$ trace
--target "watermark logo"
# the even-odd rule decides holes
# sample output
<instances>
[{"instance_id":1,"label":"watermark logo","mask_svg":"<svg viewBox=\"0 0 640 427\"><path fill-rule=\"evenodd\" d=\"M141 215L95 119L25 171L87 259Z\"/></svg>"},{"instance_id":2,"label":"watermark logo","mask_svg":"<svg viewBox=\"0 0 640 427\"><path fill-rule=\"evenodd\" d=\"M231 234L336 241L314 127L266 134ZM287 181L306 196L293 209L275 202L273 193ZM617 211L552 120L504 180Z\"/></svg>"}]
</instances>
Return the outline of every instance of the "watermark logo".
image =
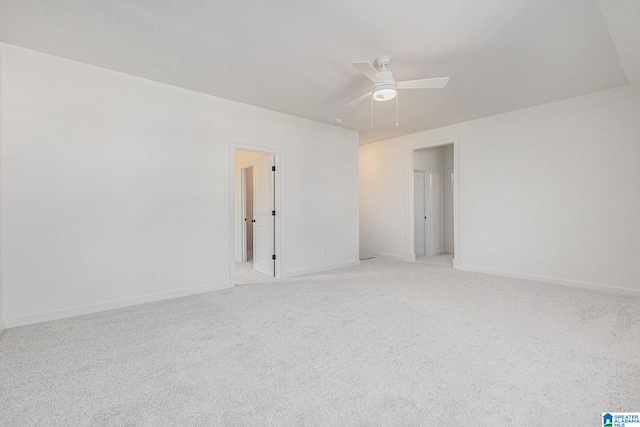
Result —
<instances>
[{"instance_id":1,"label":"watermark logo","mask_svg":"<svg viewBox=\"0 0 640 427\"><path fill-rule=\"evenodd\" d=\"M604 413L603 416L603 427L613 427L613 416L609 413Z\"/></svg>"},{"instance_id":2,"label":"watermark logo","mask_svg":"<svg viewBox=\"0 0 640 427\"><path fill-rule=\"evenodd\" d=\"M602 413L602 422L603 427L640 427L640 413L624 412L620 413L612 412Z\"/></svg>"}]
</instances>

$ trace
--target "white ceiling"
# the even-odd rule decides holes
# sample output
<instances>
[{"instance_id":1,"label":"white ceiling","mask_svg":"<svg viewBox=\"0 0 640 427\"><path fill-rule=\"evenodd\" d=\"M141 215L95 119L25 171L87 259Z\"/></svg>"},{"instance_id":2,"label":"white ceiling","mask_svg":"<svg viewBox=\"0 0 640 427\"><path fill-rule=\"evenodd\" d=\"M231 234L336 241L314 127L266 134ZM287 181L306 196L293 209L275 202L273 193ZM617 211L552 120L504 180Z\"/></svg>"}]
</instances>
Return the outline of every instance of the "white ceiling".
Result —
<instances>
[{"instance_id":1,"label":"white ceiling","mask_svg":"<svg viewBox=\"0 0 640 427\"><path fill-rule=\"evenodd\" d=\"M611 33L606 25L626 20L623 5L636 14L638 0L379 0L271 0L254 0L0 0L0 41L137 76L329 124L342 117L344 127L359 131L362 144L518 109L628 84L612 35L628 50L636 47L637 21L626 29L616 23L616 32ZM370 106L368 101L348 110L342 106L371 89L369 81L350 65L351 61L372 60L383 53L393 56L390 68L398 81L450 75L451 80L445 89L400 91L400 126L395 127L395 102L375 103L374 129L370 130ZM625 62L637 68L634 53Z\"/></svg>"}]
</instances>

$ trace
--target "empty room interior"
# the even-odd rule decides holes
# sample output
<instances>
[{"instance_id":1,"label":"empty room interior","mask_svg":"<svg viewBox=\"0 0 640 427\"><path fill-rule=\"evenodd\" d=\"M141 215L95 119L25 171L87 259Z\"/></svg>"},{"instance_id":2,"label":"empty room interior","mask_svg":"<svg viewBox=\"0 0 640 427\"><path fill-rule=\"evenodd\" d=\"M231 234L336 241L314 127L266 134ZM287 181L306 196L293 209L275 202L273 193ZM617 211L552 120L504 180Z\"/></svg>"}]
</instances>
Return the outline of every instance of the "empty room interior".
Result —
<instances>
[{"instance_id":1,"label":"empty room interior","mask_svg":"<svg viewBox=\"0 0 640 427\"><path fill-rule=\"evenodd\" d=\"M640 412L640 16L640 2L633 0L350 1L334 2L258 1L0 0L0 426L142 425L517 425L605 426Z\"/></svg>"}]
</instances>

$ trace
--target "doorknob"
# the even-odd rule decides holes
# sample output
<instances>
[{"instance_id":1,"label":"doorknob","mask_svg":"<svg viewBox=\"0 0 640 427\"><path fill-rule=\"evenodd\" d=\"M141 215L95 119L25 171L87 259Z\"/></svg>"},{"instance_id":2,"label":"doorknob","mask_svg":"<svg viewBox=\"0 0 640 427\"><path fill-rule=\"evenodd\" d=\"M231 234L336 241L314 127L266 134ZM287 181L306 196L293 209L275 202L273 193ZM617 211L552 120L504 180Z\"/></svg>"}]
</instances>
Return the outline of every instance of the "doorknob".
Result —
<instances>
[{"instance_id":1,"label":"doorknob","mask_svg":"<svg viewBox=\"0 0 640 427\"><path fill-rule=\"evenodd\" d=\"M253 218L251 222L254 223L257 221L254 219Z\"/></svg>"}]
</instances>

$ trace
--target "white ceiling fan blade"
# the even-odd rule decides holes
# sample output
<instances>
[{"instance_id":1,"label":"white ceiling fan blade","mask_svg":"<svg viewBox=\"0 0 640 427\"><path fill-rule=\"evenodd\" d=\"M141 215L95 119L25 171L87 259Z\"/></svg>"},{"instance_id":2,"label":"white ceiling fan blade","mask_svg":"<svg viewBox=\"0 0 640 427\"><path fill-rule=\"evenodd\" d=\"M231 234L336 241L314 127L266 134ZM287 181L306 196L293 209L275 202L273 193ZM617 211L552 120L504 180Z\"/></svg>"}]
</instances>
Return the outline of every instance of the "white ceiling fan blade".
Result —
<instances>
[{"instance_id":1,"label":"white ceiling fan blade","mask_svg":"<svg viewBox=\"0 0 640 427\"><path fill-rule=\"evenodd\" d=\"M379 83L384 82L384 79L382 77L371 63L366 61L361 61L359 62L352 62L351 65L357 69L363 74L367 77L374 82Z\"/></svg>"},{"instance_id":2,"label":"white ceiling fan blade","mask_svg":"<svg viewBox=\"0 0 640 427\"><path fill-rule=\"evenodd\" d=\"M370 97L371 97L372 93L373 92L369 92L365 94L351 102L346 105L345 104L345 108L354 106L365 100Z\"/></svg>"},{"instance_id":3,"label":"white ceiling fan blade","mask_svg":"<svg viewBox=\"0 0 640 427\"><path fill-rule=\"evenodd\" d=\"M434 78L414 80L406 81L402 81L396 82L397 89L421 89L440 88L444 88L447 84L450 79L449 77L441 77L439 78Z\"/></svg>"}]
</instances>

